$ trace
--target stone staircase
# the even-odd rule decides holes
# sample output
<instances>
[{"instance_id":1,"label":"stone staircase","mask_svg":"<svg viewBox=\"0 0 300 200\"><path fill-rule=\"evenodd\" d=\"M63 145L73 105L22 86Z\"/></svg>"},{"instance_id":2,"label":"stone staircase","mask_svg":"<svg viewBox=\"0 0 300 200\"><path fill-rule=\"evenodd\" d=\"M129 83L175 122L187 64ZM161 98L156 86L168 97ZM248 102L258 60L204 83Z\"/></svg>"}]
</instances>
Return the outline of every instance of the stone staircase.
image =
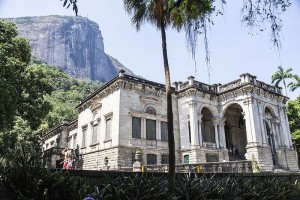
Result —
<instances>
[{"instance_id":1,"label":"stone staircase","mask_svg":"<svg viewBox=\"0 0 300 200\"><path fill-rule=\"evenodd\" d=\"M245 157L239 154L229 154L229 161L239 161L246 160Z\"/></svg>"}]
</instances>

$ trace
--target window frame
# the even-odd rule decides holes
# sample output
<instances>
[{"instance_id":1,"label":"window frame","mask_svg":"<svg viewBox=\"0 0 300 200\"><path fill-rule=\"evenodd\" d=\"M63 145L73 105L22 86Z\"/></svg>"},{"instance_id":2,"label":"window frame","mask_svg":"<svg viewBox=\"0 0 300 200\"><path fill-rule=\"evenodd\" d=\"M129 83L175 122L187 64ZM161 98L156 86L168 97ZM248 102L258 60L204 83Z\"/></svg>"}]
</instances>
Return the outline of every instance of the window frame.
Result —
<instances>
[{"instance_id":1,"label":"window frame","mask_svg":"<svg viewBox=\"0 0 300 200\"><path fill-rule=\"evenodd\" d=\"M147 164L148 165L157 165L157 155L155 154L150 154L152 153L146 155L147 162L146 160ZM149 161L156 161L152 163L152 162Z\"/></svg>"},{"instance_id":2,"label":"window frame","mask_svg":"<svg viewBox=\"0 0 300 200\"><path fill-rule=\"evenodd\" d=\"M131 136L132 138L141 139L142 133L142 118L140 117L132 116L132 127ZM134 128L135 128L134 123L134 119L139 119L139 130L136 131Z\"/></svg>"},{"instance_id":3,"label":"window frame","mask_svg":"<svg viewBox=\"0 0 300 200\"><path fill-rule=\"evenodd\" d=\"M95 145L99 143L98 140L98 134L100 133L98 133L100 130L100 118L97 119L92 122L91 123L91 130L92 132L91 137L92 135L91 140L91 146ZM96 131L95 129L96 127Z\"/></svg>"},{"instance_id":4,"label":"window frame","mask_svg":"<svg viewBox=\"0 0 300 200\"><path fill-rule=\"evenodd\" d=\"M167 154L162 154L161 157L161 164L169 164L169 155ZM164 162L165 161L167 162Z\"/></svg>"},{"instance_id":5,"label":"window frame","mask_svg":"<svg viewBox=\"0 0 300 200\"><path fill-rule=\"evenodd\" d=\"M146 139L149 140L156 140L157 133L156 132L156 122L158 121L151 119L147 119L146 117ZM154 123L154 129L153 127L152 131L151 133L150 127L152 127L151 124L147 123L149 122ZM148 128L149 126L149 130Z\"/></svg>"},{"instance_id":6,"label":"window frame","mask_svg":"<svg viewBox=\"0 0 300 200\"><path fill-rule=\"evenodd\" d=\"M161 121L161 129L160 127L161 135L161 141L169 142L168 141L168 123L164 121ZM164 130L163 127L163 123L166 127L166 132L162 131ZM164 134L164 138L163 136Z\"/></svg>"},{"instance_id":7,"label":"window frame","mask_svg":"<svg viewBox=\"0 0 300 200\"><path fill-rule=\"evenodd\" d=\"M87 125L86 125L82 127L82 142L81 145L82 143L82 148L86 147L86 143L87 129Z\"/></svg>"},{"instance_id":8,"label":"window frame","mask_svg":"<svg viewBox=\"0 0 300 200\"><path fill-rule=\"evenodd\" d=\"M112 136L112 118L110 117L108 118L106 118L105 123L105 141L110 140L111 140Z\"/></svg>"}]
</instances>

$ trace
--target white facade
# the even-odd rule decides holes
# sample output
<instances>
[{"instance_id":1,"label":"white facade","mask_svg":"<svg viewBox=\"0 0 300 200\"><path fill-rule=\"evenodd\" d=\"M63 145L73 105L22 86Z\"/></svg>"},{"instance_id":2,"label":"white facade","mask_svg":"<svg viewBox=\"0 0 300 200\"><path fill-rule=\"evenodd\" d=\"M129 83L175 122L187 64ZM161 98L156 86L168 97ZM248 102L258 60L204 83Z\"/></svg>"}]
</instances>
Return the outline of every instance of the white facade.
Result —
<instances>
[{"instance_id":1,"label":"white facade","mask_svg":"<svg viewBox=\"0 0 300 200\"><path fill-rule=\"evenodd\" d=\"M176 154L176 163L199 163L241 160L256 160L261 171L267 171L279 168L291 171L298 171L297 156L292 144L285 106L287 98L281 94L281 89L256 80L256 77L249 74L242 74L239 79L224 85L210 85L195 81L193 77L189 77L187 83L176 82L173 91L173 104L174 130ZM59 148L69 147L77 149L78 159L75 167L80 169L99 170L105 165L104 158L108 158L108 166L112 169L132 167L136 150L141 150L142 165L153 164L165 164L168 159L168 144L166 136L166 124L167 120L166 105L166 96L164 90L164 85L127 75L121 70L119 75L85 99L77 107L79 113L77 119L70 122L65 122L50 130L44 137L44 145L45 155L49 167L54 167L59 155ZM57 152L50 149L57 148Z\"/></svg>"}]
</instances>

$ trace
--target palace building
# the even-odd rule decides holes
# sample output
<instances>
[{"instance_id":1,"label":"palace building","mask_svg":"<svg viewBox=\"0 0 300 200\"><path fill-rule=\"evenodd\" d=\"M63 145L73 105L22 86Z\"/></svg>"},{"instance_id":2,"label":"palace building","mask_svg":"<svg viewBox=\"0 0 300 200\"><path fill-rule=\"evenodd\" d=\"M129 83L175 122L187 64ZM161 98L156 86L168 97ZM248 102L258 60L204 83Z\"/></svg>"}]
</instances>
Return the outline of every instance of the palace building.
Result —
<instances>
[{"instance_id":1,"label":"palace building","mask_svg":"<svg viewBox=\"0 0 300 200\"><path fill-rule=\"evenodd\" d=\"M257 162L260 171L272 171L275 167L288 171L299 171L297 156L292 144L285 104L289 99L282 94L281 88L270 85L257 80L255 76L246 73L241 75L238 79L226 84L216 84L210 85L196 81L191 75L186 82L175 82L172 91L172 95L174 123L174 131L176 154L176 164L187 163L201 163L248 160ZM45 163L49 168L58 168L63 158L61 152L66 146L75 150L77 159L76 164L76 169L99 170L104 166L107 158L110 169L131 168L135 160L134 156L137 150L141 152L141 165L168 164L167 108L165 89L164 85L126 74L121 70L119 75L81 101L76 107L78 111L78 118L71 121L64 121L51 129L43 136L43 148Z\"/></svg>"}]
</instances>

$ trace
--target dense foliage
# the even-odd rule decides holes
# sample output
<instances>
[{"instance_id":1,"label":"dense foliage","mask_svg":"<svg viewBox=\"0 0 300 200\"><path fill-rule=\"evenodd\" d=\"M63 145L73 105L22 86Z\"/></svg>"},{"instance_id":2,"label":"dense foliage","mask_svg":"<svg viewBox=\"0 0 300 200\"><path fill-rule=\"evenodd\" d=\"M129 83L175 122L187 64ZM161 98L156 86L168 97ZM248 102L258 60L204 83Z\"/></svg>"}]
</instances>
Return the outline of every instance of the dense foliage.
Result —
<instances>
[{"instance_id":1,"label":"dense foliage","mask_svg":"<svg viewBox=\"0 0 300 200\"><path fill-rule=\"evenodd\" d=\"M95 196L99 199L172 199L183 200L206 199L275 199L299 199L300 191L299 177L280 176L269 174L242 175L218 174L176 174L175 189L174 193L171 196L168 191L167 182L167 178L163 174L154 176L150 174L132 174L132 176L119 176L113 180L107 177L105 183L101 182L98 186L98 191Z\"/></svg>"},{"instance_id":2,"label":"dense foliage","mask_svg":"<svg viewBox=\"0 0 300 200\"><path fill-rule=\"evenodd\" d=\"M37 142L36 132L42 121L48 113L51 108L50 104L45 98L46 95L50 95L53 89L51 79L45 74L40 66L30 66L31 50L28 41L25 39L17 36L15 24L0 19L0 103L0 159L4 158L9 155L14 148L20 145L19 141L38 143Z\"/></svg>"},{"instance_id":3,"label":"dense foliage","mask_svg":"<svg viewBox=\"0 0 300 200\"><path fill-rule=\"evenodd\" d=\"M71 77L62 72L58 67L52 67L43 62L36 59L31 59L31 50L27 40L17 36L15 24L4 20L0 20L0 118L0 158L8 156L10 151L14 149L23 142L33 142L37 143L42 133L56 124L65 119L74 119L77 115L76 107L80 100L88 95L101 85L99 82L93 82L80 80Z\"/></svg>"},{"instance_id":4,"label":"dense foliage","mask_svg":"<svg viewBox=\"0 0 300 200\"><path fill-rule=\"evenodd\" d=\"M6 191L11 199L30 199L34 200L53 199L68 199L81 200L85 193L91 193L90 187L86 184L84 179L80 177L73 177L69 175L67 171L64 171L52 173L47 169L42 166L39 153L39 142L32 143L20 143L21 145L17 147L4 159L0 160L0 171L2 191Z\"/></svg>"},{"instance_id":5,"label":"dense foliage","mask_svg":"<svg viewBox=\"0 0 300 200\"><path fill-rule=\"evenodd\" d=\"M78 113L74 106L79 104L80 100L86 97L102 85L100 82L96 81L79 80L79 79L70 76L66 74L58 67L50 66L42 62L35 59L33 62L33 66L41 66L43 71L49 79L53 80L53 91L51 95L45 95L46 99L50 102L52 109L46 117L43 123L46 127L51 128L63 120L68 119L70 120L76 118Z\"/></svg>"},{"instance_id":6,"label":"dense foliage","mask_svg":"<svg viewBox=\"0 0 300 200\"><path fill-rule=\"evenodd\" d=\"M289 121L289 125L292 136L292 140L294 145L295 146L298 153L298 164L300 164L300 124L300 96L299 96L294 100L292 100L288 101L287 106L287 112Z\"/></svg>"},{"instance_id":7,"label":"dense foliage","mask_svg":"<svg viewBox=\"0 0 300 200\"><path fill-rule=\"evenodd\" d=\"M28 121L31 128L35 129L40 125L41 121L47 114L51 107L47 101L45 101L44 96L52 92L51 82L45 75L40 68L34 68L28 65L31 57L31 50L28 41L25 39L17 36L15 24L0 19L0 85L1 89L0 100L0 131L10 130L13 127L16 116L19 116Z\"/></svg>"},{"instance_id":8,"label":"dense foliage","mask_svg":"<svg viewBox=\"0 0 300 200\"><path fill-rule=\"evenodd\" d=\"M288 101L287 106L288 115L289 119L289 124L292 136L293 141L300 145L300 96L299 96L294 100L292 100Z\"/></svg>"}]
</instances>

